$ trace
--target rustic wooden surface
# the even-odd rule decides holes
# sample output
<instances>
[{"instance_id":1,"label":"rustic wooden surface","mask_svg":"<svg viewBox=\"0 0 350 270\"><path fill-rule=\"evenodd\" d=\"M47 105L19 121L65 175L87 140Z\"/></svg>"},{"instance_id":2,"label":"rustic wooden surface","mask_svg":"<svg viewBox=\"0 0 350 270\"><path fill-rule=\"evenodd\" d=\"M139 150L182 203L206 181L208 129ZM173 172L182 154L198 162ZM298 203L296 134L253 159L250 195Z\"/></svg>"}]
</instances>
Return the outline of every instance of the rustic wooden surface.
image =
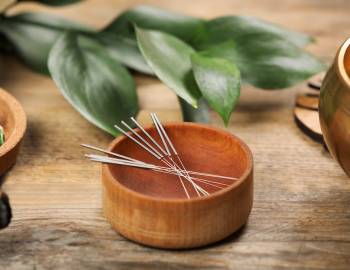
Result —
<instances>
[{"instance_id":1,"label":"rustic wooden surface","mask_svg":"<svg viewBox=\"0 0 350 270\"><path fill-rule=\"evenodd\" d=\"M0 269L7 269L287 269L349 269L350 261L350 181L321 145L310 140L294 124L292 111L295 95L300 86L280 92L270 92L258 90L245 86L238 109L233 115L228 130L244 139L252 149L255 160L255 196L253 209L247 227L221 243L206 248L187 251L165 251L144 247L125 240L114 231L101 215L100 176L99 165L90 163L82 158L84 152L78 145L82 142L106 146L112 138L88 123L68 105L49 78L33 73L12 58L3 58L0 85L18 98L28 114L28 130L17 166L6 176L4 189L10 195L14 211L14 220L9 228L0 232ZM350 24L349 10L350 4L348 0L331 1L317 0L262 0L240 1L236 0L194 1L181 0L175 1L120 1L94 0L74 6L57 9L42 8L32 4L24 4L16 10L40 10L61 14L98 27L102 26L124 9L142 2L208 18L225 14L239 14L254 15L313 35L319 41L309 49L329 63L333 57L336 49L349 34ZM177 120L180 116L175 96L155 79L138 76L138 86L142 109L141 118L145 120L145 113L150 110L159 112L162 119ZM223 127L218 117L213 114L213 126Z\"/></svg>"}]
</instances>

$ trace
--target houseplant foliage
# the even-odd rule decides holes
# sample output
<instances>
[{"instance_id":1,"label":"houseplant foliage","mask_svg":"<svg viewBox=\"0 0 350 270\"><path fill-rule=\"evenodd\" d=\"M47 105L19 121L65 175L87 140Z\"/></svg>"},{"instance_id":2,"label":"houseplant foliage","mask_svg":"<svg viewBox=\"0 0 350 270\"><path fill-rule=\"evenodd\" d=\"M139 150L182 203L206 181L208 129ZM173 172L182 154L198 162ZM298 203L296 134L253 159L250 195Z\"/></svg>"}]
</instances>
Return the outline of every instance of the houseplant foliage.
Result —
<instances>
[{"instance_id":1,"label":"houseplant foliage","mask_svg":"<svg viewBox=\"0 0 350 270\"><path fill-rule=\"evenodd\" d=\"M116 123L138 113L138 105L135 84L129 70L157 77L178 95L185 121L208 121L208 106L217 112L227 125L239 98L242 83L249 83L259 88L269 90L286 88L303 80L324 69L323 64L303 49L312 40L309 36L289 30L256 18L243 16L228 16L207 20L175 13L149 6L139 6L123 12L113 21L102 29L92 29L78 23L50 15L35 13L24 13L8 16L4 7L0 19L0 48L2 52L15 54L32 69L51 76L62 93L72 106L88 120L102 129L114 135L119 133L112 127ZM42 0L37 2L48 5L62 5L79 2L75 0L56 1Z\"/></svg>"}]
</instances>

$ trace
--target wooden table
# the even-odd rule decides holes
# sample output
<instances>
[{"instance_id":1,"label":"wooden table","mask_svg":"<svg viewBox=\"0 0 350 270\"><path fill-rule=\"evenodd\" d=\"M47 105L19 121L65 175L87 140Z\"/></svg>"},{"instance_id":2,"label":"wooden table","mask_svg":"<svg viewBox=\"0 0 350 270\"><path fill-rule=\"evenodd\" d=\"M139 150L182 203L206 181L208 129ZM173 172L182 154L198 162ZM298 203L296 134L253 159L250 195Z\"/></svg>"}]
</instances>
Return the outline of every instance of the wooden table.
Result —
<instances>
[{"instance_id":1,"label":"wooden table","mask_svg":"<svg viewBox=\"0 0 350 270\"><path fill-rule=\"evenodd\" d=\"M255 193L254 206L247 226L238 233L222 242L206 248L187 251L165 251L144 247L126 240L111 229L101 213L100 184L100 166L86 161L83 157L84 151L78 146L82 142L106 146L112 138L85 121L63 98L50 79L32 72L12 58L5 58L2 62L0 85L19 99L28 115L28 129L17 166L6 176L5 191L10 195L15 217L10 227L0 233L0 269L223 269L350 269L350 181L322 146L309 139L294 124L292 113L295 94L301 86L282 91L263 91L244 86L240 103L231 120L228 130L244 139L252 149L255 159ZM309 47L311 51L326 61L331 61L338 46L349 35L350 23L350 1L292 0L262 0L240 1L236 0L194 1L183 0L171 1L101 1L94 0L73 6L57 9L42 8L34 4L22 4L17 10L39 10L59 14L100 28L125 8L143 2L190 14L208 18L226 14L243 14L257 16L315 36L319 42ZM181 117L175 96L165 86L155 79L138 76L137 80L142 110L140 118L145 122L147 111L158 111L163 120L179 120ZM223 128L221 121L214 113L212 125Z\"/></svg>"}]
</instances>

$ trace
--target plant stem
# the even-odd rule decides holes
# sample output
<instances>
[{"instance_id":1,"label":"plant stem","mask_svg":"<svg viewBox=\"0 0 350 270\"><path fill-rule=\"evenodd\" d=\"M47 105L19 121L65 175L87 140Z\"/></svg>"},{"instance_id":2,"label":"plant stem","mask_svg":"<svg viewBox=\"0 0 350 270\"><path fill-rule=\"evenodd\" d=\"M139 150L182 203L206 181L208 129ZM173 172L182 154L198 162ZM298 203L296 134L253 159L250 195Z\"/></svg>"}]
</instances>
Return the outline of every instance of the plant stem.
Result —
<instances>
[{"instance_id":1,"label":"plant stem","mask_svg":"<svg viewBox=\"0 0 350 270\"><path fill-rule=\"evenodd\" d=\"M198 108L196 109L182 99L178 97L179 103L181 107L184 122L195 122L208 123L210 120L210 110L208 105L206 101L202 98L198 100Z\"/></svg>"}]
</instances>

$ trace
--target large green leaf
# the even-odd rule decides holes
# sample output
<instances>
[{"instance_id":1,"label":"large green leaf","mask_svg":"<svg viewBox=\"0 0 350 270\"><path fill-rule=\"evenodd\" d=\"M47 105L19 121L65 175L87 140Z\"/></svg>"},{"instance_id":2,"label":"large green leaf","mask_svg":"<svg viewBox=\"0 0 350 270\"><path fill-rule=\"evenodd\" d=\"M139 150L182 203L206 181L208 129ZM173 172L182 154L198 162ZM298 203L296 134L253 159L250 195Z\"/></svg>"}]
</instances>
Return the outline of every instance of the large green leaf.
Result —
<instances>
[{"instance_id":1,"label":"large green leaf","mask_svg":"<svg viewBox=\"0 0 350 270\"><path fill-rule=\"evenodd\" d=\"M227 59L237 65L240 70L243 80L257 87L265 89L279 89L288 87L298 82L306 79L324 69L324 65L317 59L302 49L283 39L267 35L260 35L258 36L247 36L241 39L236 39L235 42L229 41L211 48L201 53L202 55Z\"/></svg>"},{"instance_id":2,"label":"large green leaf","mask_svg":"<svg viewBox=\"0 0 350 270\"><path fill-rule=\"evenodd\" d=\"M38 13L23 13L12 17L6 18L2 24L0 22L0 31L2 30L14 45L17 53L22 59L26 63L35 70L43 73L48 74L47 65L47 60L48 54L52 46L58 37L63 31L70 30L79 31L80 34L88 36L99 41L113 57L122 63L131 68L146 74L152 74L152 72L146 63L139 50L135 39L106 32L98 32L77 23L55 16Z\"/></svg>"},{"instance_id":3,"label":"large green leaf","mask_svg":"<svg viewBox=\"0 0 350 270\"><path fill-rule=\"evenodd\" d=\"M114 39L115 39L114 46L108 46L113 55L130 68L146 74L153 74L149 67L144 63L143 58L135 47L136 41L134 25L142 28L163 31L172 34L189 43L193 42L200 37L200 35L204 33L204 21L200 19L172 12L158 8L149 6L138 6L138 7L125 11L106 27L102 31L101 35L110 34L115 34ZM108 39L113 39L113 38L106 38L108 44L109 43Z\"/></svg>"},{"instance_id":4,"label":"large green leaf","mask_svg":"<svg viewBox=\"0 0 350 270\"><path fill-rule=\"evenodd\" d=\"M163 32L141 29L137 28L136 30L138 43L140 49L148 64L157 76L161 80L178 95L196 108L198 98L201 97L198 87L193 76L190 57L195 51L188 45L174 36Z\"/></svg>"},{"instance_id":5,"label":"large green leaf","mask_svg":"<svg viewBox=\"0 0 350 270\"><path fill-rule=\"evenodd\" d=\"M109 56L97 42L89 38L76 35L72 33L64 33L57 41L50 52L48 66L53 79L64 96L71 104L77 110L88 120L100 128L114 135L118 134L113 126L119 122L137 114L138 110L138 103L134 81L128 71L115 60Z\"/></svg>"},{"instance_id":6,"label":"large green leaf","mask_svg":"<svg viewBox=\"0 0 350 270\"><path fill-rule=\"evenodd\" d=\"M84 0L18 0L21 1L31 1L38 2L42 4L53 6L62 6L66 5L75 4L75 3L83 1Z\"/></svg>"},{"instance_id":7,"label":"large green leaf","mask_svg":"<svg viewBox=\"0 0 350 270\"><path fill-rule=\"evenodd\" d=\"M191 44L193 42L204 32L204 20L172 12L158 8L149 6L139 6L137 7L126 11L119 16L109 25L105 29L105 31L113 32L121 35L134 37L134 27L135 25L141 28L163 31L171 34Z\"/></svg>"},{"instance_id":8,"label":"large green leaf","mask_svg":"<svg viewBox=\"0 0 350 270\"><path fill-rule=\"evenodd\" d=\"M3 17L0 21L0 30L13 45L16 52L21 59L28 65L35 70L48 75L47 60L49 52L59 35L65 30L91 31L88 28L77 23L65 20L59 17L37 13L23 13L10 17Z\"/></svg>"},{"instance_id":9,"label":"large green leaf","mask_svg":"<svg viewBox=\"0 0 350 270\"><path fill-rule=\"evenodd\" d=\"M122 63L128 67L139 72L146 74L153 75L153 72L147 64L144 58L139 50L136 40L132 38L125 36L117 35L113 33L107 32L100 32L91 36L99 41L105 48L108 53L114 58Z\"/></svg>"},{"instance_id":10,"label":"large green leaf","mask_svg":"<svg viewBox=\"0 0 350 270\"><path fill-rule=\"evenodd\" d=\"M206 35L201 40L197 42L196 47L207 50L201 55L223 58L230 60L237 65L241 72L243 80L248 82L259 88L272 89L286 88L317 73L324 69L324 65L314 57L300 48L311 42L312 38L307 35L289 30L267 22L252 17L242 16L228 16L214 19L210 21L206 22Z\"/></svg>"},{"instance_id":11,"label":"large green leaf","mask_svg":"<svg viewBox=\"0 0 350 270\"><path fill-rule=\"evenodd\" d=\"M207 22L205 26L206 30L206 35L202 35L202 40L198 41L196 47L202 48L225 42L229 40L239 41L245 40L250 41L256 37L259 39L261 37L266 36L273 39L276 38L282 39L290 42L299 47L303 47L313 41L313 40L310 36L281 27L275 24L264 21L257 18L246 16L226 16L222 17L216 18Z\"/></svg>"},{"instance_id":12,"label":"large green leaf","mask_svg":"<svg viewBox=\"0 0 350 270\"><path fill-rule=\"evenodd\" d=\"M204 57L199 54L194 54L191 58L195 79L204 97L208 102L211 108L218 112L227 126L230 116L238 101L240 94L240 73L235 64L230 61L225 59Z\"/></svg>"}]
</instances>

